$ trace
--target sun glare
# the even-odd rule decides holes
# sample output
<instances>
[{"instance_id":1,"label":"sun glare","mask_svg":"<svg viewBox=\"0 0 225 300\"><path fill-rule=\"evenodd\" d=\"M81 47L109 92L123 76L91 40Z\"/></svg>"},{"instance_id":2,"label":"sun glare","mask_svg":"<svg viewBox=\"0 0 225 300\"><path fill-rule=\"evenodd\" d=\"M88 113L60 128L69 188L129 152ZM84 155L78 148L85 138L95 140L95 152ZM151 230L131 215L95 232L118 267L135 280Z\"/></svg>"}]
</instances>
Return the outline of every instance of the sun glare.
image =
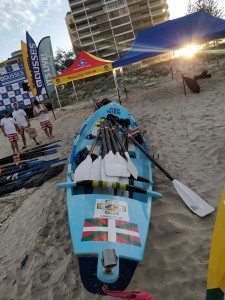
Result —
<instances>
[{"instance_id":1,"label":"sun glare","mask_svg":"<svg viewBox=\"0 0 225 300\"><path fill-rule=\"evenodd\" d=\"M175 56L183 56L192 57L199 49L199 47L195 45L190 45L186 47L178 50L176 51Z\"/></svg>"}]
</instances>

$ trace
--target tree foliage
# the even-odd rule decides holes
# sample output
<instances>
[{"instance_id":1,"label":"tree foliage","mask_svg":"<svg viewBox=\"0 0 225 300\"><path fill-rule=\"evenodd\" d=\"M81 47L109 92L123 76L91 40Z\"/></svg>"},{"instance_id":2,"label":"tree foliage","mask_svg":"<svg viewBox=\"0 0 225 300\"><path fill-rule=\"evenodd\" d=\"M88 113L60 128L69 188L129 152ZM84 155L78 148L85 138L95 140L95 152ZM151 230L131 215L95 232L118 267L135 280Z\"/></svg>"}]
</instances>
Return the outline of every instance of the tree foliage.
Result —
<instances>
[{"instance_id":1,"label":"tree foliage","mask_svg":"<svg viewBox=\"0 0 225 300\"><path fill-rule=\"evenodd\" d=\"M75 53L73 51L69 51L67 52L59 48L58 47L56 53L55 58L55 62L56 70L58 73L62 73L64 71L69 67L71 66L75 58Z\"/></svg>"},{"instance_id":2,"label":"tree foliage","mask_svg":"<svg viewBox=\"0 0 225 300\"><path fill-rule=\"evenodd\" d=\"M189 0L188 4L187 13L188 14L190 14L199 11L203 11L213 16L221 18L224 16L224 7L219 7L219 5L218 0L198 0L193 3Z\"/></svg>"}]
</instances>

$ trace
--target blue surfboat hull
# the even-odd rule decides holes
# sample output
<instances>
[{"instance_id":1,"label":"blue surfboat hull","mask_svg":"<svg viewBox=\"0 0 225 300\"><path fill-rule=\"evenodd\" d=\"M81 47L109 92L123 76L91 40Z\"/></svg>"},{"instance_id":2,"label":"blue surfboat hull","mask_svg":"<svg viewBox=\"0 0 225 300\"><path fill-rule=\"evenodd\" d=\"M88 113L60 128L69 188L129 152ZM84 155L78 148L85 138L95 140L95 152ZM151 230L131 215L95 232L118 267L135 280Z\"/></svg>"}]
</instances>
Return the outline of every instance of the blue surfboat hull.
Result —
<instances>
[{"instance_id":1,"label":"blue surfboat hull","mask_svg":"<svg viewBox=\"0 0 225 300\"><path fill-rule=\"evenodd\" d=\"M90 118L85 121L78 135L74 140L73 148L70 157L68 167L66 187L68 216L74 254L78 257L81 278L84 286L90 292L96 294L102 294L102 288L103 284L108 286L110 290L124 290L130 282L137 266L142 262L149 228L152 201L152 197L160 198L161 195L152 191L152 164L137 147L129 153L133 162L138 170L138 175L149 179L149 183L146 183L134 180L133 185L141 187L148 190L148 194L143 194L136 192L119 191L106 188L78 187L69 187L73 180L73 174L77 166L79 159L79 153L94 141L87 138L92 132L100 118L106 117L110 114L120 118L130 120L130 129L137 127L136 122L124 107L120 106L117 102L112 102L96 111ZM104 257L103 253L107 256L108 251L113 254L116 262L111 268L105 268L103 263ZM147 149L147 145L144 141L141 145Z\"/></svg>"}]
</instances>

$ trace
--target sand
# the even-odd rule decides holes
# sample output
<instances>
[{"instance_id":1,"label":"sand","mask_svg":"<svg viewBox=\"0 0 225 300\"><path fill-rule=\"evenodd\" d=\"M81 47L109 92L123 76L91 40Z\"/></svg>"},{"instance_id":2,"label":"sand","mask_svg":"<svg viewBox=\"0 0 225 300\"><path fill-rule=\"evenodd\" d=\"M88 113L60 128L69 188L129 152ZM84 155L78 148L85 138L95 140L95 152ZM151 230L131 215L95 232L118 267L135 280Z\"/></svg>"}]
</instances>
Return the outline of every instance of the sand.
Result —
<instances>
[{"instance_id":1,"label":"sand","mask_svg":"<svg viewBox=\"0 0 225 300\"><path fill-rule=\"evenodd\" d=\"M211 78L199 80L201 91L198 95L187 89L185 95L179 71L181 67L185 75L192 77L202 71L207 65L183 62L176 69L173 80L168 76L142 89L129 93L128 99L123 99L123 104L135 118L143 131L153 153L157 155L160 163L172 176L191 188L211 205L217 209L225 180L225 133L225 121L224 110L225 88L224 82L225 70L223 63L208 65L207 69L212 74ZM35 299L39 300L56 299L96 300L113 298L93 295L85 291L80 280L77 261L73 254L67 218L65 190L56 190L55 183L65 181L66 166L64 172L46 182L40 187L27 190L23 189L0 199L0 300L10 300ZM141 290L152 294L156 300L177 300L204 299L206 290L207 271L210 246L216 211L205 218L201 218L191 213L185 205L169 180L155 167L154 172L154 189L164 195L162 200L153 199L153 203L149 235L142 265L137 269L128 289ZM73 138L85 119L94 112L93 102L75 105L55 111L56 119L49 113L54 125L54 132L56 139L61 139L61 144L56 157L69 157ZM0 133L0 158L8 155L11 151L8 141ZM38 132L38 139L47 143L47 139L39 127L37 118L30 121ZM25 266L21 269L21 261L28 255ZM33 147L32 141L28 140L28 146Z\"/></svg>"}]
</instances>

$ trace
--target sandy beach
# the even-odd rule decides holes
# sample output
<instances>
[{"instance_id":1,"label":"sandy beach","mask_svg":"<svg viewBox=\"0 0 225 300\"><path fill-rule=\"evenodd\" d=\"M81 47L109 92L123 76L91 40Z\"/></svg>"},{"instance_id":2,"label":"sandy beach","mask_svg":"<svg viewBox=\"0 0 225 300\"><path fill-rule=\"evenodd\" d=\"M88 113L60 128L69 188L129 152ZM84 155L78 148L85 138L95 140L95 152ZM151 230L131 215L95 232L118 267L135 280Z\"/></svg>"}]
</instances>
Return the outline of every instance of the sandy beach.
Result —
<instances>
[{"instance_id":1,"label":"sandy beach","mask_svg":"<svg viewBox=\"0 0 225 300\"><path fill-rule=\"evenodd\" d=\"M170 182L160 170L154 168L154 190L163 194L163 200L154 199L148 239L143 262L136 272L127 290L141 290L151 294L158 300L198 300L205 299L208 262L212 233L219 201L225 181L225 87L224 83L225 73L225 63L221 60L219 67L215 61L206 65L204 61L188 63L185 59L175 66L173 81L170 76L154 79L148 73L151 84L145 85L145 88L129 92L127 99L123 98L122 103L136 119L150 146L151 152L155 154L161 165L174 177L189 187L217 210L203 219L194 215L185 205ZM114 299L109 297L92 295L85 291L80 280L77 261L73 254L67 218L66 199L65 190L56 190L56 183L65 181L66 165L64 171L38 188L22 189L8 196L0 197L0 300L21 300L34 299L41 300L58 299L95 300ZM56 119L49 112L54 128L55 139L61 139L61 146L54 157L69 157L73 138L85 119L94 112L94 104L90 102L76 104L55 110ZM187 76L192 77L201 73L205 68L213 77L199 80L201 92L194 94L187 87L185 96L180 70ZM0 158L11 154L10 145L5 137L0 133ZM31 124L38 130L38 141L48 142L39 126L38 119L32 119ZM21 269L21 261L28 255L25 266ZM35 145L28 139L28 146ZM124 76L126 82L126 72Z\"/></svg>"}]
</instances>

